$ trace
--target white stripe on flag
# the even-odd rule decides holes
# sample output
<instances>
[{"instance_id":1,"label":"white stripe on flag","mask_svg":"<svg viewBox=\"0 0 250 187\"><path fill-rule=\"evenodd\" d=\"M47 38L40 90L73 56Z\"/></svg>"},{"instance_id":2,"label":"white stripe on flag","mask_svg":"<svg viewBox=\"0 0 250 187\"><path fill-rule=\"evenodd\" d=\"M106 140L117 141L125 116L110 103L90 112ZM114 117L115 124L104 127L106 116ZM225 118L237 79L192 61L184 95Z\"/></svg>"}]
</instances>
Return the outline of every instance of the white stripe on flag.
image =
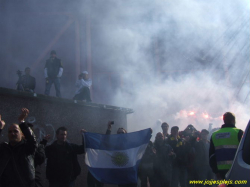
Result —
<instances>
[{"instance_id":1,"label":"white stripe on flag","mask_svg":"<svg viewBox=\"0 0 250 187\"><path fill-rule=\"evenodd\" d=\"M126 168L135 166L137 161L141 159L148 144L144 144L138 147L125 150L113 151L101 150L88 148L86 149L85 162L89 167L96 168Z\"/></svg>"}]
</instances>

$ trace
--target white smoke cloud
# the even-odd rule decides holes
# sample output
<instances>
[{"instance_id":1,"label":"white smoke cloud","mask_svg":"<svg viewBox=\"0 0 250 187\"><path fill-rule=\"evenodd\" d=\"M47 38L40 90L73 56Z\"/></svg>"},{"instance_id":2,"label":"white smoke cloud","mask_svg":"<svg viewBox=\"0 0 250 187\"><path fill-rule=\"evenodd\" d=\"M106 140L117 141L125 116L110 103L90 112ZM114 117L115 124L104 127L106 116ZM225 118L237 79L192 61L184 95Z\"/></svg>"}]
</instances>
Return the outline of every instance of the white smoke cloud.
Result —
<instances>
[{"instance_id":1,"label":"white smoke cloud","mask_svg":"<svg viewBox=\"0 0 250 187\"><path fill-rule=\"evenodd\" d=\"M177 125L182 129L191 123L195 125L197 129L208 128L208 123L213 123L215 128L223 123L221 117L225 112L230 111L235 113L237 118L237 126L244 129L249 119L249 41L249 16L250 4L248 0L173 0L87 0L85 1L53 1L40 7L34 2L27 3L28 7L22 11L21 4L6 2L5 11L0 12L3 19L2 26L4 33L1 55L11 63L3 66L1 86L13 88L17 79L14 70L30 66L39 57L48 43L64 25L69 17L60 15L44 17L47 12L69 12L78 19L81 26L80 35L83 48L81 54L84 60L87 52L85 42L86 32L85 28L86 16L90 16L91 34L91 46L93 70L104 71L119 79L120 89L111 89L106 95L112 97L111 101L106 100L104 90L109 89L107 80L100 76L97 83L93 76L93 87L97 88L106 104L132 108L136 112L128 115L128 130L133 131L148 127L152 127L156 131L160 131L159 120L168 122L170 126ZM59 56L65 65L65 71L62 83L63 97L72 99L74 92L74 83L72 77L77 77L72 58L75 54L74 41L74 23L69 29L69 35L66 33L53 48L57 50ZM44 93L44 80L43 73L44 63L49 54L31 70L37 81L37 93ZM86 68L85 60L80 68ZM78 7L81 7L81 13L78 12Z\"/></svg>"},{"instance_id":2,"label":"white smoke cloud","mask_svg":"<svg viewBox=\"0 0 250 187\"><path fill-rule=\"evenodd\" d=\"M249 20L248 13L250 4L246 1L203 1L191 0L163 1L159 0L153 1L146 0L140 1L128 1L110 0L103 3L96 1L92 8L92 21L94 29L98 28L101 32L100 37L106 42L106 49L102 59L107 69L119 71L124 83L122 89L117 92L111 104L132 108L136 113L128 115L128 130L131 131L143 128L156 126L157 119L168 122L171 126L178 125L183 129L190 123L194 124L198 129L207 128L209 123L214 123L214 127L220 126L223 122L221 117L225 112L230 111L236 114L238 127L244 129L249 119L249 99L245 102L239 97L235 97L238 89L237 84L242 83L242 74L239 70L247 74L247 69L243 70L239 66L246 67L249 60L247 49L249 49ZM244 86L240 92L245 98L249 90L249 86ZM188 115L192 110L195 115Z\"/></svg>"}]
</instances>

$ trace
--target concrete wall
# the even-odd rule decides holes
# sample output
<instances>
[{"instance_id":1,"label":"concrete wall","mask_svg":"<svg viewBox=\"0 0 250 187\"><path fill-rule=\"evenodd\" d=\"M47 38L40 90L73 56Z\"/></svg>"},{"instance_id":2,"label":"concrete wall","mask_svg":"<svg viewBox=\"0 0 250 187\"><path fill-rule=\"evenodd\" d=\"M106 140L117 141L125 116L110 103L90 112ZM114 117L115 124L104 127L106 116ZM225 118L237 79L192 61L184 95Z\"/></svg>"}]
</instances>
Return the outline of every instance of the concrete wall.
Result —
<instances>
[{"instance_id":1,"label":"concrete wall","mask_svg":"<svg viewBox=\"0 0 250 187\"><path fill-rule=\"evenodd\" d=\"M49 144L55 140L55 132L58 127L65 126L68 130L68 140L73 143L81 144L81 140L80 129L84 128L86 130L90 132L105 133L107 128L107 123L110 119L115 122L112 130L114 134L119 127L127 127L127 114L133 111L129 109L100 104L79 102L75 103L73 100L63 99L36 94L22 92L10 89L0 88L0 113L3 119L7 124L1 136L1 141L8 141L7 136L7 129L9 124L16 123L22 107L29 108L30 112L27 121L31 122L34 126L34 130L38 140L40 140L47 134L51 134L51 139ZM86 186L86 179L87 169L84 163L84 155L79 155L78 159L82 168L82 172L76 182L76 186ZM45 175L45 167L43 167L44 173Z\"/></svg>"}]
</instances>

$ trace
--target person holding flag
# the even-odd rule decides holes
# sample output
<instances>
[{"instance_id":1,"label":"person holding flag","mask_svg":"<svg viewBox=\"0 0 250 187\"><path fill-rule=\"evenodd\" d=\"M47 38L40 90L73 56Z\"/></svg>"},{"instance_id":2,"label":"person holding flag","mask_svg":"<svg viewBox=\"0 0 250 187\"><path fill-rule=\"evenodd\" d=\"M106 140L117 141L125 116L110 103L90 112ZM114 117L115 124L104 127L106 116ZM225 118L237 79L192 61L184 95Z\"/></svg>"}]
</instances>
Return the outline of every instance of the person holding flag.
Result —
<instances>
[{"instance_id":1,"label":"person holding flag","mask_svg":"<svg viewBox=\"0 0 250 187\"><path fill-rule=\"evenodd\" d=\"M118 129L117 134L111 134L111 122L108 123L108 129L106 134L99 134L87 132L84 132L84 138L86 155L85 156L85 162L88 167L89 172L99 181L103 183L110 184L116 184L120 187L137 187L137 169L142 157L149 142L151 137L152 131L151 129L147 129L131 133L127 133L125 129L121 128Z\"/></svg>"}]
</instances>

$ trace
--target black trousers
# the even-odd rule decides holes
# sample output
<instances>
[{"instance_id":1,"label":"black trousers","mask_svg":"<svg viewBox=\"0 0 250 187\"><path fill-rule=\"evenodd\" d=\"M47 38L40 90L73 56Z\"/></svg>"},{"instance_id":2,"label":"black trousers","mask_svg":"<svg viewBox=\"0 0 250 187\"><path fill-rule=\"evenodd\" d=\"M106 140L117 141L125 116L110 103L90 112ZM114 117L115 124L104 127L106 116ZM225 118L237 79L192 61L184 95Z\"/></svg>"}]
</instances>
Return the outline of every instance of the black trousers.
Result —
<instances>
[{"instance_id":1,"label":"black trousers","mask_svg":"<svg viewBox=\"0 0 250 187\"><path fill-rule=\"evenodd\" d=\"M75 95L73 98L73 100L86 100L87 102L91 102L92 101L90 95L90 89L87 87L83 87L80 92L80 93Z\"/></svg>"},{"instance_id":2,"label":"black trousers","mask_svg":"<svg viewBox=\"0 0 250 187\"><path fill-rule=\"evenodd\" d=\"M103 187L104 185L104 184L100 182L95 178L94 177L90 172L88 172L87 177L87 181L88 187Z\"/></svg>"}]
</instances>

